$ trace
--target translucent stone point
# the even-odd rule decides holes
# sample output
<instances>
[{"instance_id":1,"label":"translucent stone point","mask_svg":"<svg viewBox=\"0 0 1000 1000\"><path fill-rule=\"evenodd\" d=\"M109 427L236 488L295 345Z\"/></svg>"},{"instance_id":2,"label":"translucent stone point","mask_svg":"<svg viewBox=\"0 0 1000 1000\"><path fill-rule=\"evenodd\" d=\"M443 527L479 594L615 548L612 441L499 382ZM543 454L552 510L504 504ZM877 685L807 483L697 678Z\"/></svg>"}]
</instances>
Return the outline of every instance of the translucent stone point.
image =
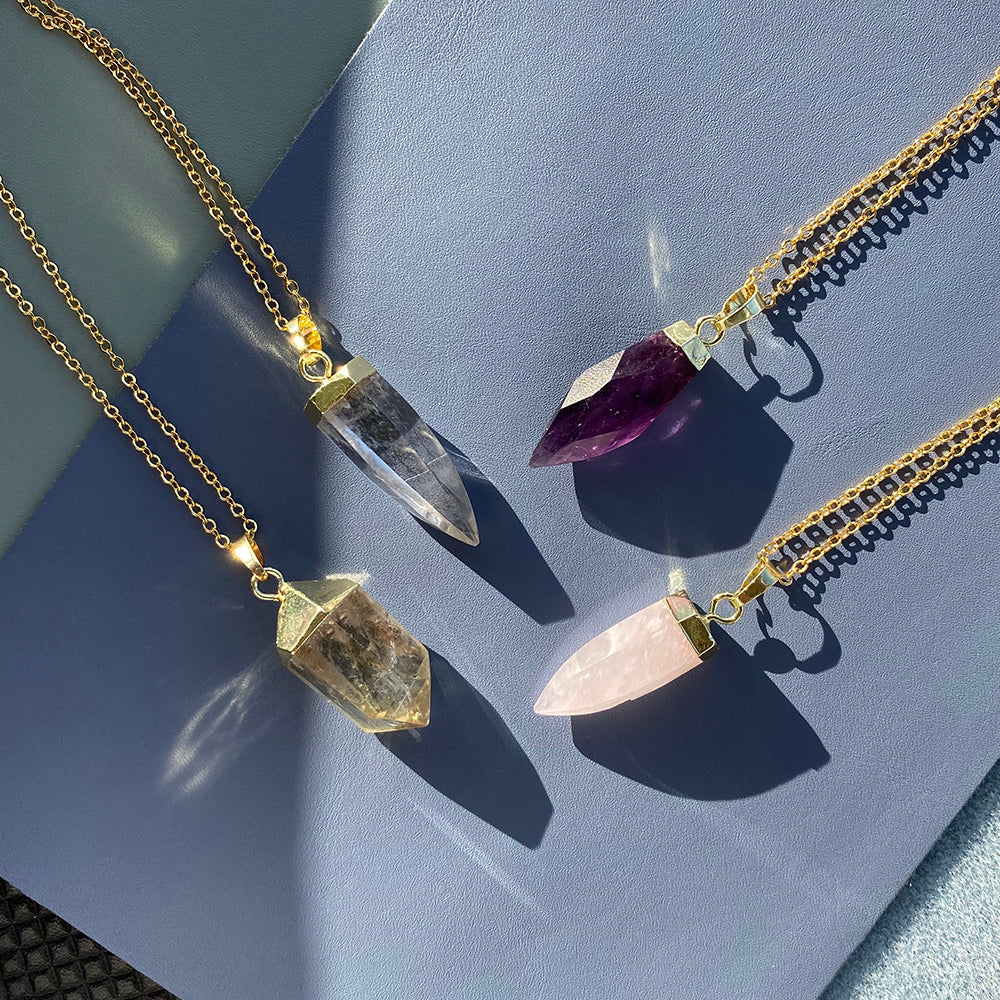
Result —
<instances>
[{"instance_id":1,"label":"translucent stone point","mask_svg":"<svg viewBox=\"0 0 1000 1000\"><path fill-rule=\"evenodd\" d=\"M400 394L362 358L355 357L318 388L307 404L306 412L321 431L338 445L366 475L419 519L454 538L473 546L480 542L476 518L465 487L453 463L434 433Z\"/></svg>"},{"instance_id":2,"label":"translucent stone point","mask_svg":"<svg viewBox=\"0 0 1000 1000\"><path fill-rule=\"evenodd\" d=\"M647 694L673 680L702 662L671 611L666 600L660 601L628 617L588 642L562 664L543 690L533 708L540 715L565 716L590 714L608 709Z\"/></svg>"},{"instance_id":3,"label":"translucent stone point","mask_svg":"<svg viewBox=\"0 0 1000 1000\"><path fill-rule=\"evenodd\" d=\"M380 732L427 726L430 712L430 680L429 657L426 648L355 582L345 577L328 580L287 583L282 586L277 639L278 652L289 669L366 731Z\"/></svg>"},{"instance_id":4,"label":"translucent stone point","mask_svg":"<svg viewBox=\"0 0 1000 1000\"><path fill-rule=\"evenodd\" d=\"M576 379L532 454L529 463L531 467L538 468L593 459L629 443L643 433L683 389L708 358L707 351L687 323L680 322L656 333L589 368Z\"/></svg>"}]
</instances>

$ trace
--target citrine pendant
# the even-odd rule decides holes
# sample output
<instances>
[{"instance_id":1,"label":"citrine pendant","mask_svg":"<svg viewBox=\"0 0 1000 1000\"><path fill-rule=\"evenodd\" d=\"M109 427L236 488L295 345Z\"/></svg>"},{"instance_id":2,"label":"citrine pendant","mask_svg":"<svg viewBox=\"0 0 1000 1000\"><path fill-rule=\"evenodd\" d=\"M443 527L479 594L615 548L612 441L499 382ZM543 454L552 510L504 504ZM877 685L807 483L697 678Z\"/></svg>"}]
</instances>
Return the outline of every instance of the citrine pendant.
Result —
<instances>
[{"instance_id":1,"label":"citrine pendant","mask_svg":"<svg viewBox=\"0 0 1000 1000\"><path fill-rule=\"evenodd\" d=\"M277 647L282 660L289 669L367 732L380 732L427 726L430 712L430 679L429 658L427 649L354 581L347 578L334 578L329 580L281 583L277 596L280 603L277 628Z\"/></svg>"},{"instance_id":2,"label":"citrine pendant","mask_svg":"<svg viewBox=\"0 0 1000 1000\"><path fill-rule=\"evenodd\" d=\"M357 355L332 373L315 391L304 407L309 418L327 437L336 443L367 476L423 522L469 545L478 545L479 537L475 515L462 479L435 434L406 401L365 359Z\"/></svg>"}]
</instances>

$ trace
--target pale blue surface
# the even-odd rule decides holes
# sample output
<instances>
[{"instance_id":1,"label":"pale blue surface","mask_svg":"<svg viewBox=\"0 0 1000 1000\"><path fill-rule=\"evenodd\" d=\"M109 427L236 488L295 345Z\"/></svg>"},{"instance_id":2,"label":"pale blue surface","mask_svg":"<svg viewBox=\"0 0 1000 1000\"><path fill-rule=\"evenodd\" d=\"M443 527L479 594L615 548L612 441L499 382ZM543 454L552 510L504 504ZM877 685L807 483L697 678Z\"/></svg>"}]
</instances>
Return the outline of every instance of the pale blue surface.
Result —
<instances>
[{"instance_id":1,"label":"pale blue surface","mask_svg":"<svg viewBox=\"0 0 1000 1000\"><path fill-rule=\"evenodd\" d=\"M956 818L883 917L823 995L822 1000L993 1000L1000 994L1000 775L998 764Z\"/></svg>"},{"instance_id":2,"label":"pale blue surface","mask_svg":"<svg viewBox=\"0 0 1000 1000\"><path fill-rule=\"evenodd\" d=\"M666 690L616 712L574 723L534 718L529 705L561 658L599 630L662 595L674 569L698 598L736 582L773 532L997 392L997 358L990 352L956 365L953 329L989 345L998 327L992 295L1000 174L973 146L962 149L957 172L933 181L842 271L814 288L806 309L755 325L757 384L733 336L669 423L601 464L547 474L526 469L526 457L567 381L586 365L665 322L714 307L777 236L906 141L989 71L1000 33L986 7L968 8L943 27L931 7L909 7L887 25L881 4L798 4L794 17L761 5L734 23L723 5L538 5L530 11L397 2L258 200L259 222L342 331L478 468L465 466L484 541L461 565L321 441L298 410L305 393L273 350L273 333L239 270L225 255L212 263L142 367L141 378L261 522L265 554L291 578L365 568L372 592L435 650L433 725L380 743L357 732L275 666L272 618L108 426L94 432L0 568L0 627L6 640L3 796L24 806L0 818L3 873L184 998L275 997L814 998L1000 752L995 620L972 610L1000 584L992 537L1000 510L993 445L949 488L876 538L825 584L776 595L724 639L719 657ZM954 554L981 553L967 573Z\"/></svg>"}]
</instances>

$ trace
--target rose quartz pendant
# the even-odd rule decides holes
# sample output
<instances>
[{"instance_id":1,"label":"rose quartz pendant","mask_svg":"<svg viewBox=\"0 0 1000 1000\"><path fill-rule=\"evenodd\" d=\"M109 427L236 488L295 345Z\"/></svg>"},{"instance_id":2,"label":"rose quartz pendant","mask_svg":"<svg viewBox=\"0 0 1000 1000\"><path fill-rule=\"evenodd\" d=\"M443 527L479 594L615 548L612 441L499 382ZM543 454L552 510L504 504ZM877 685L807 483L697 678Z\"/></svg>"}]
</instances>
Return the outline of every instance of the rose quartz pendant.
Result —
<instances>
[{"instance_id":1,"label":"rose quartz pendant","mask_svg":"<svg viewBox=\"0 0 1000 1000\"><path fill-rule=\"evenodd\" d=\"M536 713L543 715L584 715L602 711L649 693L699 665L715 648L708 624L684 592L680 592L657 602L620 622L588 642L562 665L543 690L534 707Z\"/></svg>"}]
</instances>

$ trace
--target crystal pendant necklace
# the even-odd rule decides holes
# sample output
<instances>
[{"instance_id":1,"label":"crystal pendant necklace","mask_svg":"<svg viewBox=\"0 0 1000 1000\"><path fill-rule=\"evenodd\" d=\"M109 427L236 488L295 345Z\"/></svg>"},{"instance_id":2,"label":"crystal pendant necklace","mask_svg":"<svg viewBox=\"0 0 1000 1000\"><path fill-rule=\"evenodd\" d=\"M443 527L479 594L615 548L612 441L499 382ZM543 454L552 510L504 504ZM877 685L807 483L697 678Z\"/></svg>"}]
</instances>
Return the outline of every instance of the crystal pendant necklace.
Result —
<instances>
[{"instance_id":1,"label":"crystal pendant necklace","mask_svg":"<svg viewBox=\"0 0 1000 1000\"><path fill-rule=\"evenodd\" d=\"M971 447L1000 430L1000 397L923 444L897 459L772 540L758 553L756 564L736 591L714 595L707 613L700 610L682 590L634 614L585 644L560 667L537 699L534 711L543 715L578 715L595 713L646 695L692 669L714 652L716 645L710 626L737 622L746 606L775 584L786 586L868 524L954 462Z\"/></svg>"},{"instance_id":2,"label":"crystal pendant necklace","mask_svg":"<svg viewBox=\"0 0 1000 1000\"><path fill-rule=\"evenodd\" d=\"M220 549L230 552L250 570L252 592L260 599L278 602L277 645L279 654L289 669L341 710L362 729L372 732L421 727L429 722L430 678L428 650L354 581L346 577L287 583L278 570L265 565L256 541L257 524L145 392L65 280L0 177L0 200L72 311L102 351L123 386L242 527L242 538L232 541L140 435L66 345L54 335L6 270L0 265L0 284L35 330L76 377L172 493L183 504Z\"/></svg>"},{"instance_id":3,"label":"crystal pendant necklace","mask_svg":"<svg viewBox=\"0 0 1000 1000\"><path fill-rule=\"evenodd\" d=\"M215 166L163 98L135 66L97 30L51 0L16 0L19 6L48 30L59 30L79 42L121 84L180 163L215 223L261 296L276 325L296 353L298 373L315 387L304 408L311 421L344 452L366 475L418 519L467 544L477 545L479 538L475 515L461 477L435 434L406 401L363 357L346 355L338 346L337 366L323 346L320 328L329 325L313 316L309 301ZM271 266L297 312L288 321L235 227Z\"/></svg>"},{"instance_id":4,"label":"crystal pendant necklace","mask_svg":"<svg viewBox=\"0 0 1000 1000\"><path fill-rule=\"evenodd\" d=\"M928 131L815 216L750 271L744 285L728 298L719 313L703 316L692 325L679 321L589 368L576 379L530 458L530 466L543 467L592 459L627 444L644 432L710 359L709 348L720 341L726 332L768 309L860 232L1000 106L1000 68ZM780 265L786 273L767 290L761 285L766 273Z\"/></svg>"}]
</instances>

